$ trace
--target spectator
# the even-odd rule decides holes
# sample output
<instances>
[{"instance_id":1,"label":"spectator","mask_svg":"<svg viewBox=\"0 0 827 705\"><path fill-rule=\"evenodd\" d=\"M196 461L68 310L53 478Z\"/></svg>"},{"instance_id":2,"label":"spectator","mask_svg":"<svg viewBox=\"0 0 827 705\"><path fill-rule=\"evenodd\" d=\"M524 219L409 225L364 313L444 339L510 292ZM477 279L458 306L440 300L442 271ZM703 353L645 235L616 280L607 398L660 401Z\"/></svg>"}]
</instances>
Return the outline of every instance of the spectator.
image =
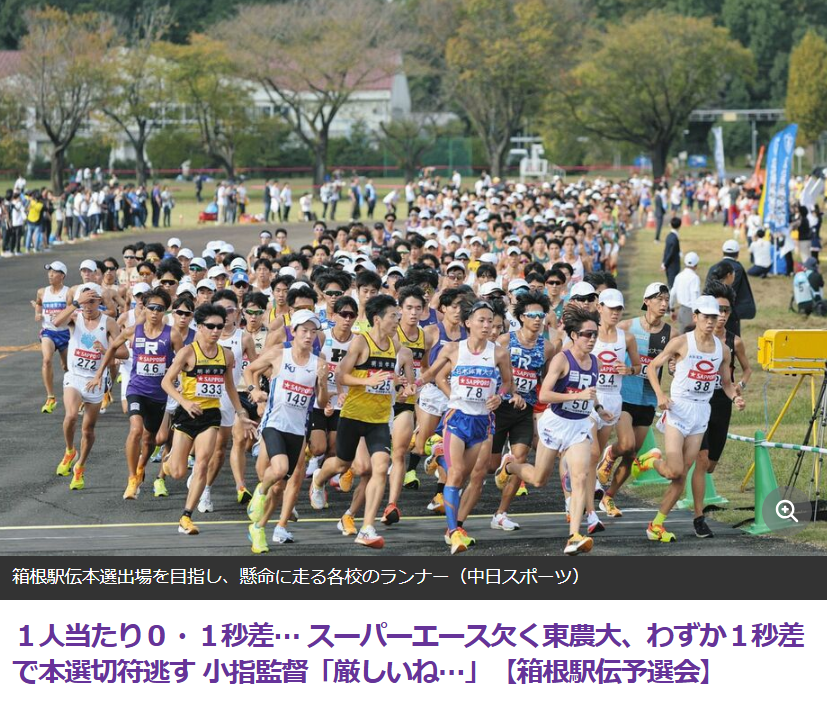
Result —
<instances>
[{"instance_id":1,"label":"spectator","mask_svg":"<svg viewBox=\"0 0 827 705\"><path fill-rule=\"evenodd\" d=\"M772 246L763 229L758 229L755 233L749 248L753 263L747 273L750 276L766 278L772 267Z\"/></svg>"},{"instance_id":2,"label":"spectator","mask_svg":"<svg viewBox=\"0 0 827 705\"><path fill-rule=\"evenodd\" d=\"M289 222L289 215L292 204L292 191L288 182L285 182L281 192L282 219L281 222Z\"/></svg>"},{"instance_id":3,"label":"spectator","mask_svg":"<svg viewBox=\"0 0 827 705\"><path fill-rule=\"evenodd\" d=\"M680 270L680 251L679 232L681 225L681 219L678 217L673 217L670 222L671 228L665 242L663 258L661 268L666 272L668 285L671 291L675 278Z\"/></svg>"},{"instance_id":4,"label":"spectator","mask_svg":"<svg viewBox=\"0 0 827 705\"><path fill-rule=\"evenodd\" d=\"M654 198L654 211L656 226L655 241L660 241L660 237L664 220L667 210L667 205L668 191L665 181L655 193ZM679 267L679 262L677 266Z\"/></svg>"},{"instance_id":5,"label":"spectator","mask_svg":"<svg viewBox=\"0 0 827 705\"><path fill-rule=\"evenodd\" d=\"M312 195L308 192L306 192L300 197L299 202L302 213L302 220L309 223L312 219Z\"/></svg>"},{"instance_id":6,"label":"spectator","mask_svg":"<svg viewBox=\"0 0 827 705\"><path fill-rule=\"evenodd\" d=\"M685 269L676 276L670 292L670 308L672 312L672 320L677 322L681 334L693 323L693 304L700 295L700 278L696 272L700 257L694 252L690 252L684 257Z\"/></svg>"},{"instance_id":7,"label":"spectator","mask_svg":"<svg viewBox=\"0 0 827 705\"><path fill-rule=\"evenodd\" d=\"M736 240L730 239L723 244L722 251L725 258L717 264L727 263L733 267L733 280L731 285L736 295L735 305L732 314L727 322L727 329L736 335L740 335L740 321L754 319L756 312L755 302L747 274L743 267L738 260L740 245Z\"/></svg>"},{"instance_id":8,"label":"spectator","mask_svg":"<svg viewBox=\"0 0 827 705\"><path fill-rule=\"evenodd\" d=\"M797 244L797 248L800 262L804 263L811 257L811 245L812 237L807 207L801 204L794 204L791 216L790 231L798 233Z\"/></svg>"},{"instance_id":9,"label":"spectator","mask_svg":"<svg viewBox=\"0 0 827 705\"><path fill-rule=\"evenodd\" d=\"M818 270L818 261L811 256L804 264L804 269L796 274L793 280L793 299L796 303L798 312L808 315L812 313L822 316L827 316L827 307L823 299L824 278Z\"/></svg>"}]
</instances>

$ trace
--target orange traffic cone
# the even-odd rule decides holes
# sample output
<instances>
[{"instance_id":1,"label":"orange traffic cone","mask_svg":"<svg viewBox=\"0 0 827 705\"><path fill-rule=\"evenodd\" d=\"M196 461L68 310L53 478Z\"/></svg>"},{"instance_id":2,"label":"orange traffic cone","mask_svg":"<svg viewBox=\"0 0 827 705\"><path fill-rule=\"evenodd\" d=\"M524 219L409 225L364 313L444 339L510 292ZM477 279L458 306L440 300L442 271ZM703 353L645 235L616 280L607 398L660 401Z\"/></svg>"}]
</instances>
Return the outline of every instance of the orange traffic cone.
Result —
<instances>
[{"instance_id":1,"label":"orange traffic cone","mask_svg":"<svg viewBox=\"0 0 827 705\"><path fill-rule=\"evenodd\" d=\"M682 225L686 227L692 225L692 220L688 208L684 207L682 215Z\"/></svg>"},{"instance_id":2,"label":"orange traffic cone","mask_svg":"<svg viewBox=\"0 0 827 705\"><path fill-rule=\"evenodd\" d=\"M656 223L654 215L653 210L649 209L647 215L646 223L645 227L649 229L655 229Z\"/></svg>"}]
</instances>

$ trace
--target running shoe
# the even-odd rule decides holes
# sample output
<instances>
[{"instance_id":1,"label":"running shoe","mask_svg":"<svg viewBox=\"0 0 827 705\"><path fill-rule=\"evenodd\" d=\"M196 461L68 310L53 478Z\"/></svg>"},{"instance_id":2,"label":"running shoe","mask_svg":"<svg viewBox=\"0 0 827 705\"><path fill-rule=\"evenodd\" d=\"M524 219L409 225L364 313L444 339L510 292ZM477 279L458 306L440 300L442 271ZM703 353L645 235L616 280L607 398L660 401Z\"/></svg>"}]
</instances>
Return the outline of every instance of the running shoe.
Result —
<instances>
[{"instance_id":1,"label":"running shoe","mask_svg":"<svg viewBox=\"0 0 827 705\"><path fill-rule=\"evenodd\" d=\"M346 472L341 474L339 478L339 489L343 492L348 493L352 490L354 478L354 475L350 467Z\"/></svg>"},{"instance_id":2,"label":"running shoe","mask_svg":"<svg viewBox=\"0 0 827 705\"><path fill-rule=\"evenodd\" d=\"M510 476L505 469L507 464L515 461L517 459L511 454L505 454L502 458L499 466L495 475L495 483L498 490L503 490L507 483Z\"/></svg>"},{"instance_id":3,"label":"running shoe","mask_svg":"<svg viewBox=\"0 0 827 705\"><path fill-rule=\"evenodd\" d=\"M411 470L408 470L405 475L403 481L403 487L407 489L418 490L420 487L420 481L418 477L415 469Z\"/></svg>"},{"instance_id":4,"label":"running shoe","mask_svg":"<svg viewBox=\"0 0 827 705\"><path fill-rule=\"evenodd\" d=\"M53 397L48 397L45 402L41 409L41 413L52 414L56 407L56 399Z\"/></svg>"},{"instance_id":5,"label":"running shoe","mask_svg":"<svg viewBox=\"0 0 827 705\"><path fill-rule=\"evenodd\" d=\"M614 517L622 517L622 513L615 503L613 497L606 494L599 504L599 509L607 514L607 516Z\"/></svg>"},{"instance_id":6,"label":"running shoe","mask_svg":"<svg viewBox=\"0 0 827 705\"><path fill-rule=\"evenodd\" d=\"M608 443L597 466L597 477L600 483L604 485L608 484L611 478L612 472L614 467L615 459L612 453L612 445Z\"/></svg>"},{"instance_id":7,"label":"running shoe","mask_svg":"<svg viewBox=\"0 0 827 705\"><path fill-rule=\"evenodd\" d=\"M593 546L593 539L589 537L583 537L580 533L570 536L564 549L563 553L571 556L589 552Z\"/></svg>"},{"instance_id":8,"label":"running shoe","mask_svg":"<svg viewBox=\"0 0 827 705\"><path fill-rule=\"evenodd\" d=\"M443 439L439 434L434 434L428 438L424 445L424 455L432 455L434 447L437 443L441 443Z\"/></svg>"},{"instance_id":9,"label":"running shoe","mask_svg":"<svg viewBox=\"0 0 827 705\"><path fill-rule=\"evenodd\" d=\"M521 481L520 485L517 491L515 496L527 496L529 493L525 484L525 482Z\"/></svg>"},{"instance_id":10,"label":"running shoe","mask_svg":"<svg viewBox=\"0 0 827 705\"><path fill-rule=\"evenodd\" d=\"M428 511L430 511L436 514L445 515L444 498L442 493L437 493L427 507Z\"/></svg>"},{"instance_id":11,"label":"running shoe","mask_svg":"<svg viewBox=\"0 0 827 705\"><path fill-rule=\"evenodd\" d=\"M598 503L602 501L604 494L605 496L605 491L602 486L598 480L596 480L596 484L594 492L594 501Z\"/></svg>"},{"instance_id":12,"label":"running shoe","mask_svg":"<svg viewBox=\"0 0 827 705\"><path fill-rule=\"evenodd\" d=\"M137 487L137 494L140 495L140 488L144 481L145 477L145 472L144 468L139 467L136 469Z\"/></svg>"},{"instance_id":13,"label":"running shoe","mask_svg":"<svg viewBox=\"0 0 827 705\"><path fill-rule=\"evenodd\" d=\"M694 518L693 523L696 537L701 538L713 538L714 534L713 533L707 524L704 516Z\"/></svg>"},{"instance_id":14,"label":"running shoe","mask_svg":"<svg viewBox=\"0 0 827 705\"><path fill-rule=\"evenodd\" d=\"M137 499L138 493L138 480L137 476L133 476L128 479L128 483L126 489L123 494L122 498L125 500L133 500Z\"/></svg>"},{"instance_id":15,"label":"running shoe","mask_svg":"<svg viewBox=\"0 0 827 705\"><path fill-rule=\"evenodd\" d=\"M437 473L439 468L438 458L439 456L432 455L428 455L425 460L425 465L424 463L425 470L427 475L433 475Z\"/></svg>"},{"instance_id":16,"label":"running shoe","mask_svg":"<svg viewBox=\"0 0 827 705\"><path fill-rule=\"evenodd\" d=\"M279 544L292 543L294 542L294 538L292 533L285 528L277 524L273 532L273 541Z\"/></svg>"},{"instance_id":17,"label":"running shoe","mask_svg":"<svg viewBox=\"0 0 827 705\"><path fill-rule=\"evenodd\" d=\"M666 531L664 525L655 525L650 523L647 528L646 533L649 540L654 541L668 543L675 542L676 538L674 534Z\"/></svg>"},{"instance_id":18,"label":"running shoe","mask_svg":"<svg viewBox=\"0 0 827 705\"><path fill-rule=\"evenodd\" d=\"M199 532L198 527L193 523L191 518L187 516L182 516L179 521L178 532L183 534L192 535L197 535Z\"/></svg>"},{"instance_id":19,"label":"running shoe","mask_svg":"<svg viewBox=\"0 0 827 705\"><path fill-rule=\"evenodd\" d=\"M192 470L194 466L195 462L195 458L193 455L189 455L187 462L187 465L188 469Z\"/></svg>"},{"instance_id":20,"label":"running shoe","mask_svg":"<svg viewBox=\"0 0 827 705\"><path fill-rule=\"evenodd\" d=\"M321 510L327 507L327 493L325 487L318 487L316 481L317 472L312 476L309 492L309 496L311 507L316 510Z\"/></svg>"},{"instance_id":21,"label":"running shoe","mask_svg":"<svg viewBox=\"0 0 827 705\"><path fill-rule=\"evenodd\" d=\"M78 454L76 449L66 451L61 462L58 465L56 469L56 475L61 476L69 476L71 473L71 467Z\"/></svg>"},{"instance_id":22,"label":"running shoe","mask_svg":"<svg viewBox=\"0 0 827 705\"><path fill-rule=\"evenodd\" d=\"M112 401L111 392L105 392L103 398L100 409L100 414L104 414L110 405Z\"/></svg>"},{"instance_id":23,"label":"running shoe","mask_svg":"<svg viewBox=\"0 0 827 705\"><path fill-rule=\"evenodd\" d=\"M251 549L254 554L260 554L269 552L269 548L266 541L265 529L256 526L254 522L248 526L248 537L252 544Z\"/></svg>"},{"instance_id":24,"label":"running shoe","mask_svg":"<svg viewBox=\"0 0 827 705\"><path fill-rule=\"evenodd\" d=\"M356 528L354 518L348 514L344 514L337 524L337 528L342 534L344 536L356 535L358 532Z\"/></svg>"},{"instance_id":25,"label":"running shoe","mask_svg":"<svg viewBox=\"0 0 827 705\"><path fill-rule=\"evenodd\" d=\"M638 477L641 473L654 469L654 462L662 458L661 450L654 448L637 457L632 466L632 474L634 478Z\"/></svg>"},{"instance_id":26,"label":"running shoe","mask_svg":"<svg viewBox=\"0 0 827 705\"><path fill-rule=\"evenodd\" d=\"M411 440L409 444L409 447L408 452L413 452L414 449L416 444L417 437L417 433L415 431L412 435Z\"/></svg>"},{"instance_id":27,"label":"running shoe","mask_svg":"<svg viewBox=\"0 0 827 705\"><path fill-rule=\"evenodd\" d=\"M374 549L382 549L384 546L384 538L378 535L373 526L362 527L355 540L355 543Z\"/></svg>"},{"instance_id":28,"label":"running shoe","mask_svg":"<svg viewBox=\"0 0 827 705\"><path fill-rule=\"evenodd\" d=\"M298 522L300 517L298 512L296 508L294 506L291 512L291 516L289 517L289 521L296 522Z\"/></svg>"},{"instance_id":29,"label":"running shoe","mask_svg":"<svg viewBox=\"0 0 827 705\"><path fill-rule=\"evenodd\" d=\"M248 516L254 524L262 520L266 505L266 495L264 495L261 489L261 483L259 483L252 496L246 509Z\"/></svg>"},{"instance_id":30,"label":"running shoe","mask_svg":"<svg viewBox=\"0 0 827 705\"><path fill-rule=\"evenodd\" d=\"M505 531L512 531L520 529L520 525L516 522L510 519L505 512L494 515L490 522L490 528Z\"/></svg>"},{"instance_id":31,"label":"running shoe","mask_svg":"<svg viewBox=\"0 0 827 705\"><path fill-rule=\"evenodd\" d=\"M156 479L153 484L155 497L168 497L169 495L168 491L165 484L165 480L161 477Z\"/></svg>"},{"instance_id":32,"label":"running shoe","mask_svg":"<svg viewBox=\"0 0 827 705\"><path fill-rule=\"evenodd\" d=\"M73 477L70 483L70 490L83 490L85 485L84 474L85 468L77 463L73 469Z\"/></svg>"},{"instance_id":33,"label":"running shoe","mask_svg":"<svg viewBox=\"0 0 827 705\"><path fill-rule=\"evenodd\" d=\"M598 521L588 524L587 531L589 535L605 531L605 527L602 522Z\"/></svg>"},{"instance_id":34,"label":"running shoe","mask_svg":"<svg viewBox=\"0 0 827 705\"><path fill-rule=\"evenodd\" d=\"M465 552L468 548L459 529L455 529L450 535L451 555L455 555L457 553Z\"/></svg>"},{"instance_id":35,"label":"running shoe","mask_svg":"<svg viewBox=\"0 0 827 705\"><path fill-rule=\"evenodd\" d=\"M384 525L391 525L400 521L401 513L396 504L391 502L387 506L385 509L381 520Z\"/></svg>"},{"instance_id":36,"label":"running shoe","mask_svg":"<svg viewBox=\"0 0 827 705\"><path fill-rule=\"evenodd\" d=\"M156 446L150 458L150 462L157 463L161 461L163 454L164 447L160 446Z\"/></svg>"},{"instance_id":37,"label":"running shoe","mask_svg":"<svg viewBox=\"0 0 827 705\"><path fill-rule=\"evenodd\" d=\"M205 487L198 504L198 511L202 513L210 513L214 511L214 507L213 503L211 499L211 488Z\"/></svg>"},{"instance_id":38,"label":"running shoe","mask_svg":"<svg viewBox=\"0 0 827 705\"><path fill-rule=\"evenodd\" d=\"M252 494L248 491L246 487L241 487L243 488L237 490L237 504L245 504L249 503L252 498Z\"/></svg>"},{"instance_id":39,"label":"running shoe","mask_svg":"<svg viewBox=\"0 0 827 705\"><path fill-rule=\"evenodd\" d=\"M455 531L460 533L467 548L476 545L476 539L468 535L466 530L462 527L458 527ZM451 546L452 540L452 533L447 528L444 535L444 538L446 545Z\"/></svg>"},{"instance_id":40,"label":"running shoe","mask_svg":"<svg viewBox=\"0 0 827 705\"><path fill-rule=\"evenodd\" d=\"M328 483L331 488L335 489L340 490L339 479L340 481L340 475L336 475L330 479ZM311 471L310 472L309 468L305 476L305 477L312 476L315 472L315 470Z\"/></svg>"}]
</instances>

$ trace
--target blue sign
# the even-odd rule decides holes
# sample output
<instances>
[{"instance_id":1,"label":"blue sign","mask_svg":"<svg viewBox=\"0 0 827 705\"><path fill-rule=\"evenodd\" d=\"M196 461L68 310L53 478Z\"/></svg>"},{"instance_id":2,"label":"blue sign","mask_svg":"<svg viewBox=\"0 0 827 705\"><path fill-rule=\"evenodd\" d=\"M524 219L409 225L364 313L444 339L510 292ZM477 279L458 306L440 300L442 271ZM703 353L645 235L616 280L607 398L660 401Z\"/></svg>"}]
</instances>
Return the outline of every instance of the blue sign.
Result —
<instances>
[{"instance_id":1,"label":"blue sign","mask_svg":"<svg viewBox=\"0 0 827 705\"><path fill-rule=\"evenodd\" d=\"M706 155L689 155L687 162L688 167L693 168L703 168L707 167L707 159Z\"/></svg>"},{"instance_id":2,"label":"blue sign","mask_svg":"<svg viewBox=\"0 0 827 705\"><path fill-rule=\"evenodd\" d=\"M642 155L637 157L633 161L633 166L644 169L652 169L652 162L650 158Z\"/></svg>"},{"instance_id":3,"label":"blue sign","mask_svg":"<svg viewBox=\"0 0 827 705\"><path fill-rule=\"evenodd\" d=\"M789 184L797 131L797 125L793 124L774 135L768 148L766 178L763 209L763 222L772 232L785 231L789 228L789 203L790 193Z\"/></svg>"}]
</instances>

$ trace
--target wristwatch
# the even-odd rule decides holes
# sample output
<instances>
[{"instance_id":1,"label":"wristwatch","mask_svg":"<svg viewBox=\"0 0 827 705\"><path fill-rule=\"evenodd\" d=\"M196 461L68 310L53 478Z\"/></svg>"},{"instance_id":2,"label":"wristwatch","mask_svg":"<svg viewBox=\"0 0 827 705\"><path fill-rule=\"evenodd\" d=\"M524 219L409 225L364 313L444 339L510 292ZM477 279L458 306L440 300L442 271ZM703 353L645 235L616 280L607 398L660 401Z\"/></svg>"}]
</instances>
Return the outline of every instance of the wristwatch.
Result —
<instances>
[{"instance_id":1,"label":"wristwatch","mask_svg":"<svg viewBox=\"0 0 827 705\"><path fill-rule=\"evenodd\" d=\"M77 299L74 299L71 303L73 307L78 308L79 308L79 303Z\"/></svg>"},{"instance_id":2,"label":"wristwatch","mask_svg":"<svg viewBox=\"0 0 827 705\"><path fill-rule=\"evenodd\" d=\"M255 390L256 389L255 385L249 384L246 390L248 394Z\"/></svg>"}]
</instances>

